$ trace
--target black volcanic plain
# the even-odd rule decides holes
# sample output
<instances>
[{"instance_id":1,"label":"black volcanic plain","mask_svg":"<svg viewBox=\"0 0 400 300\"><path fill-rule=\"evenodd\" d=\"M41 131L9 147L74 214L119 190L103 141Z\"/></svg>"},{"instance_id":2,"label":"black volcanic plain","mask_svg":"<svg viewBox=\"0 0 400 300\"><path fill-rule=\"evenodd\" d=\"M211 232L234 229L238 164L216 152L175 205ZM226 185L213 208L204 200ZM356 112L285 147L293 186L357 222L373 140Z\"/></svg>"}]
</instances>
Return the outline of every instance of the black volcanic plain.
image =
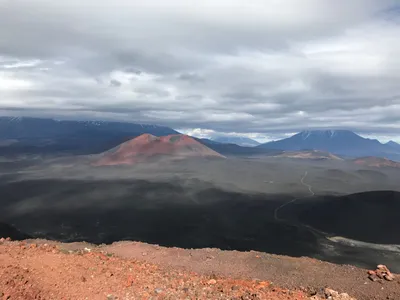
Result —
<instances>
[{"instance_id":1,"label":"black volcanic plain","mask_svg":"<svg viewBox=\"0 0 400 300\"><path fill-rule=\"evenodd\" d=\"M123 240L132 240L188 248L215 247L230 250L254 250L294 256L308 256L338 263L345 263L370 268L379 263L389 264L394 271L400 272L399 252L389 244L400 244L400 236L394 234L400 230L399 205L399 186L400 170L392 169L365 168L342 161L318 161L267 157L250 159L230 158L223 160L196 159L176 162L158 161L130 166L94 167L89 164L93 158L75 156L58 159L41 159L3 162L1 166L0 199L1 204L0 221L6 224L1 227L7 233L15 233L17 238L28 236L66 241L86 241L99 244ZM337 243L329 238L339 236L362 242L358 244ZM307 186L312 187L313 196Z\"/></svg>"}]
</instances>

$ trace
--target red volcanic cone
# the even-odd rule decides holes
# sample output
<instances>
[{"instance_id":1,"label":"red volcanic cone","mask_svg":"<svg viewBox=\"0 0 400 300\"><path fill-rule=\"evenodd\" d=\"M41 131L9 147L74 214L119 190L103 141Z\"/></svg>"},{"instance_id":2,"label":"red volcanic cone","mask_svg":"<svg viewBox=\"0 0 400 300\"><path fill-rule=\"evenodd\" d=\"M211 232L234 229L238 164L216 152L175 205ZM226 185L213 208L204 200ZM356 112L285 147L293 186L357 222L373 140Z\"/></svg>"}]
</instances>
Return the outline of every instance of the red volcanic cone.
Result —
<instances>
[{"instance_id":1,"label":"red volcanic cone","mask_svg":"<svg viewBox=\"0 0 400 300\"><path fill-rule=\"evenodd\" d=\"M162 137L158 137L148 134L144 134L118 146L112 152L104 153L103 156L94 164L99 166L110 165L127 165L146 161L151 158L163 156L175 159L179 159L199 157L206 157L225 158L223 156L190 137L186 135L171 135Z\"/></svg>"}]
</instances>

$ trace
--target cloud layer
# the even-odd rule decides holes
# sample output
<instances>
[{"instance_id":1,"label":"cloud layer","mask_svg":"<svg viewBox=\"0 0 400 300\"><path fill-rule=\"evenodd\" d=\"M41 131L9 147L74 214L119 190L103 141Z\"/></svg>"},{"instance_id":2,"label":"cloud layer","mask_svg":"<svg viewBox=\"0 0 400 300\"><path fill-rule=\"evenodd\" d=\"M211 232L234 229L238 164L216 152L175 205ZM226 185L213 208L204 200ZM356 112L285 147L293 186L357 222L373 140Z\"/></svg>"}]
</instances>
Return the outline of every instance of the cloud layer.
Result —
<instances>
[{"instance_id":1,"label":"cloud layer","mask_svg":"<svg viewBox=\"0 0 400 300\"><path fill-rule=\"evenodd\" d=\"M399 8L394 0L303 0L256 0L154 1L102 0L98 1L0 0L0 110L2 114L136 121L162 124L190 131L194 129L241 133L249 135L277 135L309 128L346 128L366 133L397 138L400 131L400 27Z\"/></svg>"}]
</instances>

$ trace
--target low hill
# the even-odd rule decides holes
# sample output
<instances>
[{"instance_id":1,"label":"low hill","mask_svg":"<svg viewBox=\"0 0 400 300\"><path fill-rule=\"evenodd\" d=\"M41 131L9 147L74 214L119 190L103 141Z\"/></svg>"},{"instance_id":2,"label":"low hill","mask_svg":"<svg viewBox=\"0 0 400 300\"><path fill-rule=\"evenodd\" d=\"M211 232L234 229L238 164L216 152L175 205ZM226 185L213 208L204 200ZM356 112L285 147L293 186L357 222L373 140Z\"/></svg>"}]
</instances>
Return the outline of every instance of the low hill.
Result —
<instances>
[{"instance_id":1,"label":"low hill","mask_svg":"<svg viewBox=\"0 0 400 300\"><path fill-rule=\"evenodd\" d=\"M324 160L341 160L343 159L339 157L328 152L326 152L315 150L308 150L304 151L291 151L285 152L276 156L276 157L293 158L303 159Z\"/></svg>"},{"instance_id":2,"label":"low hill","mask_svg":"<svg viewBox=\"0 0 400 300\"><path fill-rule=\"evenodd\" d=\"M400 162L396 162L385 158L375 157L363 157L355 159L354 158L353 162L358 165L373 167L381 168L385 167L400 168Z\"/></svg>"},{"instance_id":3,"label":"low hill","mask_svg":"<svg viewBox=\"0 0 400 300\"><path fill-rule=\"evenodd\" d=\"M128 141L105 153L102 156L95 164L99 166L110 165L126 165L147 161L150 159L161 157L166 157L174 159L179 159L199 157L222 158L225 157L192 138L186 135L170 135L161 137L157 137L149 134L143 134L143 135Z\"/></svg>"}]
</instances>

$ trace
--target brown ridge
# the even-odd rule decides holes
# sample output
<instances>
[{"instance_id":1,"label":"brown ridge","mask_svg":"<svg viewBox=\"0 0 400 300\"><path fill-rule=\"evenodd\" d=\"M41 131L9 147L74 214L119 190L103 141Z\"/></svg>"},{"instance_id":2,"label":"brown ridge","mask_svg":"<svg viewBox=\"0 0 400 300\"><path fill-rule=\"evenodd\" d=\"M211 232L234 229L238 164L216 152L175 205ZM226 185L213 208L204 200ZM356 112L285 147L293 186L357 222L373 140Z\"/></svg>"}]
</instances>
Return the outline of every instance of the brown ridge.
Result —
<instances>
[{"instance_id":1,"label":"brown ridge","mask_svg":"<svg viewBox=\"0 0 400 300\"><path fill-rule=\"evenodd\" d=\"M368 157L363 157L355 159L352 161L356 164L365 166L382 168L383 167L387 167L400 168L400 163L398 162L393 161L386 158L374 157L370 156Z\"/></svg>"}]
</instances>

